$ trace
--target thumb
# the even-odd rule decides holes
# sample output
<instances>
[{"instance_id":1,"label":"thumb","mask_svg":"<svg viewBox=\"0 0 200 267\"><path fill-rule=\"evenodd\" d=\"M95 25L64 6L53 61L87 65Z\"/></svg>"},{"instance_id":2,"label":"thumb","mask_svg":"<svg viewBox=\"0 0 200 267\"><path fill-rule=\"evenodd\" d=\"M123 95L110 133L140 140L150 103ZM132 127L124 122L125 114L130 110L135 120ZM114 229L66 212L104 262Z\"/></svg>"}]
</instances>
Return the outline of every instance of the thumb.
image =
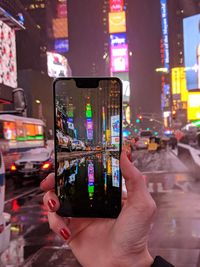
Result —
<instances>
[{"instance_id":1,"label":"thumb","mask_svg":"<svg viewBox=\"0 0 200 267\"><path fill-rule=\"evenodd\" d=\"M122 151L120 158L120 169L121 167L122 176L124 177L126 185L128 197L133 196L132 192L133 194L136 190L145 191L147 190L143 175L141 173L137 168L135 168L133 164L129 159L127 155L126 151Z\"/></svg>"}]
</instances>

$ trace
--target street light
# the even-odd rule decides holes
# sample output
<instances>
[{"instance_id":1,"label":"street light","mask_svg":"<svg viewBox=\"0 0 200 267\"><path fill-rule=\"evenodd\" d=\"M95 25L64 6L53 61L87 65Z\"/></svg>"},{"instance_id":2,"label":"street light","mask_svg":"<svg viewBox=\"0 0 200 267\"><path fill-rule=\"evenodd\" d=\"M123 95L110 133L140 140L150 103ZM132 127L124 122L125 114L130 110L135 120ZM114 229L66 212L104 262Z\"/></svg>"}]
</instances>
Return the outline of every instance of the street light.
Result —
<instances>
[{"instance_id":1,"label":"street light","mask_svg":"<svg viewBox=\"0 0 200 267\"><path fill-rule=\"evenodd\" d=\"M37 99L34 101L38 104L42 103L41 102L41 101Z\"/></svg>"}]
</instances>

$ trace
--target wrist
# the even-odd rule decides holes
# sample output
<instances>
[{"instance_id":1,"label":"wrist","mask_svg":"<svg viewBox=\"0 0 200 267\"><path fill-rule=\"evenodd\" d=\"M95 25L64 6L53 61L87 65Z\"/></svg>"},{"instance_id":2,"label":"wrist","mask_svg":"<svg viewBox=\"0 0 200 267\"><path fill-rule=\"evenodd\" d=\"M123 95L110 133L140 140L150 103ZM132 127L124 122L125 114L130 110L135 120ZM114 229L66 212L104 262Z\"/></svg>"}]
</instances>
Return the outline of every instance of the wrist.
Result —
<instances>
[{"instance_id":1,"label":"wrist","mask_svg":"<svg viewBox=\"0 0 200 267\"><path fill-rule=\"evenodd\" d=\"M129 255L126 256L128 257L121 257L121 259L113 259L112 263L107 266L110 267L151 267L152 263L153 265L154 260L150 254L148 250L149 249L144 249L146 250L138 253L134 253Z\"/></svg>"}]
</instances>

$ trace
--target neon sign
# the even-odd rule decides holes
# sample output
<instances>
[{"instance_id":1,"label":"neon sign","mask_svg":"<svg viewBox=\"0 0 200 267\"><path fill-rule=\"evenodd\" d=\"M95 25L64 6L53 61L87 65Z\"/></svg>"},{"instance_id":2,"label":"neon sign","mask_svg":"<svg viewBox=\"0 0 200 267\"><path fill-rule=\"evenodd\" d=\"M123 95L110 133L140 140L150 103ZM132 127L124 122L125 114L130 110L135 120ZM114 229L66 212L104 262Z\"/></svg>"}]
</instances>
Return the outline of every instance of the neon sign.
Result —
<instances>
[{"instance_id":1,"label":"neon sign","mask_svg":"<svg viewBox=\"0 0 200 267\"><path fill-rule=\"evenodd\" d=\"M162 35L164 51L164 65L169 71L169 46L168 29L168 21L167 4L167 0L160 0L161 8L161 15L162 31Z\"/></svg>"}]
</instances>

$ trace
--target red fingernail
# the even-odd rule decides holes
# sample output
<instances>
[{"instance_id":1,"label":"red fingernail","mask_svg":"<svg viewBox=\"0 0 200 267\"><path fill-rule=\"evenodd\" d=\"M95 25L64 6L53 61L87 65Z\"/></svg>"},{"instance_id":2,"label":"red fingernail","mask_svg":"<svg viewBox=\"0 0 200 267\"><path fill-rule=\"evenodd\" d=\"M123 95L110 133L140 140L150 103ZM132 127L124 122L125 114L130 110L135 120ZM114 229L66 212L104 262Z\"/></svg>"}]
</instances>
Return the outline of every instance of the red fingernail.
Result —
<instances>
[{"instance_id":1,"label":"red fingernail","mask_svg":"<svg viewBox=\"0 0 200 267\"><path fill-rule=\"evenodd\" d=\"M131 161L131 154L129 153L127 153L127 158L128 156L129 161Z\"/></svg>"},{"instance_id":2,"label":"red fingernail","mask_svg":"<svg viewBox=\"0 0 200 267\"><path fill-rule=\"evenodd\" d=\"M69 236L70 236L69 232L65 229L64 228L60 230L60 233L62 237L66 240L68 240Z\"/></svg>"},{"instance_id":3,"label":"red fingernail","mask_svg":"<svg viewBox=\"0 0 200 267\"><path fill-rule=\"evenodd\" d=\"M51 210L53 210L56 204L55 200L51 199L48 201L48 205Z\"/></svg>"}]
</instances>

